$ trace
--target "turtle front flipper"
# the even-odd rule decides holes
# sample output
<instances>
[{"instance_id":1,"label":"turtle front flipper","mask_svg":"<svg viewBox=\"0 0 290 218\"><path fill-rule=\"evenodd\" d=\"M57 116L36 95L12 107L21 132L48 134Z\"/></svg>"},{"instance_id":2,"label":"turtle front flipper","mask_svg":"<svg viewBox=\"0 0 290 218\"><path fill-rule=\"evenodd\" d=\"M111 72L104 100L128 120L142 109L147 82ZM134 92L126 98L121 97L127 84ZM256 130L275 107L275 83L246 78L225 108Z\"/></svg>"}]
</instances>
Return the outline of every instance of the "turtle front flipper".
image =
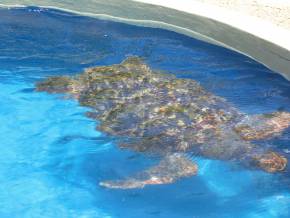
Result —
<instances>
[{"instance_id":1,"label":"turtle front flipper","mask_svg":"<svg viewBox=\"0 0 290 218\"><path fill-rule=\"evenodd\" d=\"M184 156L180 154L173 154L165 157L159 162L159 164L149 169L137 174L133 177L124 180L108 181L100 182L100 185L108 188L119 189L127 189L142 188L147 185L155 185L168 184L173 183L180 178L189 177L197 174L198 166L190 160Z\"/></svg>"},{"instance_id":2,"label":"turtle front flipper","mask_svg":"<svg viewBox=\"0 0 290 218\"><path fill-rule=\"evenodd\" d=\"M260 115L247 116L247 117L235 126L235 131L245 140L257 140L272 137L282 132L282 131L290 126L290 113L288 112L275 112L275 113Z\"/></svg>"}]
</instances>

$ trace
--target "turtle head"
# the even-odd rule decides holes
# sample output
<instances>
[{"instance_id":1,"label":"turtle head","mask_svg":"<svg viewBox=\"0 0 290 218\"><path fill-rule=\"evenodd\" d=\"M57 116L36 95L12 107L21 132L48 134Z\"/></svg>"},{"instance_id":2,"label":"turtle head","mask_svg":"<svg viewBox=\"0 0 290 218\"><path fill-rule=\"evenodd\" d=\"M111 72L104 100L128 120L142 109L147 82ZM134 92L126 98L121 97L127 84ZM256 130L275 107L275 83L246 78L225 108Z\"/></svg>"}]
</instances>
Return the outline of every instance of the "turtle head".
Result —
<instances>
[{"instance_id":1,"label":"turtle head","mask_svg":"<svg viewBox=\"0 0 290 218\"><path fill-rule=\"evenodd\" d=\"M275 152L268 152L263 154L255 156L254 157L254 162L256 166L267 172L271 173L280 172L284 170L286 168L288 160L283 156Z\"/></svg>"},{"instance_id":2,"label":"turtle head","mask_svg":"<svg viewBox=\"0 0 290 218\"><path fill-rule=\"evenodd\" d=\"M36 90L38 91L42 91L50 93L66 93L71 91L73 87L73 81L70 77L64 76L57 76L53 77L50 77L43 81L36 83Z\"/></svg>"}]
</instances>

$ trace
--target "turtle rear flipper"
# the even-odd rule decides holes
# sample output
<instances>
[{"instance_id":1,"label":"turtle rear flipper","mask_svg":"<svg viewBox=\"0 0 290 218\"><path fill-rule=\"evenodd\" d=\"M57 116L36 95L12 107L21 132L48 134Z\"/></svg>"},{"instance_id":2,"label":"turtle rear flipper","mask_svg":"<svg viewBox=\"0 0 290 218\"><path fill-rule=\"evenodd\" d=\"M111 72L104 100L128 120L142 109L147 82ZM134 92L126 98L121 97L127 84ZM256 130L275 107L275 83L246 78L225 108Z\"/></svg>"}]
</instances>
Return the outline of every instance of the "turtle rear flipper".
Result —
<instances>
[{"instance_id":1,"label":"turtle rear flipper","mask_svg":"<svg viewBox=\"0 0 290 218\"><path fill-rule=\"evenodd\" d=\"M269 173L283 172L286 169L288 161L286 157L282 156L282 155L275 152L269 151L261 154L253 155L252 158L252 164L257 167Z\"/></svg>"},{"instance_id":2,"label":"turtle rear flipper","mask_svg":"<svg viewBox=\"0 0 290 218\"><path fill-rule=\"evenodd\" d=\"M160 161L158 165L154 166L153 167L135 175L135 176L124 180L108 181L100 182L100 185L108 188L119 189L125 189L142 188L147 185L157 185L174 183L177 180L184 177L189 177L197 174L198 168L196 164L182 155L178 154L173 154L165 157Z\"/></svg>"},{"instance_id":3,"label":"turtle rear flipper","mask_svg":"<svg viewBox=\"0 0 290 218\"><path fill-rule=\"evenodd\" d=\"M238 123L235 127L236 132L245 140L257 140L272 137L282 132L282 131L290 126L290 113L288 112L275 112L275 113L259 115L247 116L242 122Z\"/></svg>"}]
</instances>

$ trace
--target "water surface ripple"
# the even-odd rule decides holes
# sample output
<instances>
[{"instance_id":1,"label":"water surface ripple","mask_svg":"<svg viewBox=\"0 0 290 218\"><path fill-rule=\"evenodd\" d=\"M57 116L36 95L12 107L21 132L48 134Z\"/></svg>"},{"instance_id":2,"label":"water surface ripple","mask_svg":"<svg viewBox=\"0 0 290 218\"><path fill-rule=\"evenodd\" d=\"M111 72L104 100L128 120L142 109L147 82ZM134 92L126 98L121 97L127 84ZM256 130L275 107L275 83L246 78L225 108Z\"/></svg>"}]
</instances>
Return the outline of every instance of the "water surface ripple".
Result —
<instances>
[{"instance_id":1,"label":"water surface ripple","mask_svg":"<svg viewBox=\"0 0 290 218\"><path fill-rule=\"evenodd\" d=\"M200 165L199 175L170 185L148 187L138 190L110 190L99 187L98 183L105 179L117 179L130 175L156 162L156 158L129 151L120 151L112 139L95 130L96 123L83 115L89 109L81 107L73 100L63 100L64 96L34 92L34 83L51 75L75 74L90 66L118 63L126 57L132 55L143 57L153 68L175 74L179 77L195 79L213 93L224 97L242 111L249 114L264 113L279 110L290 110L290 83L278 75L252 60L234 52L198 41L169 31L138 27L68 14L60 11L31 8L0 9L0 121L0 217L39 218L108 217L137 218L148 217L177 218L182 217L207 218L241 217L245 218L272 217L290 217L290 176L288 172L274 175L258 171L250 171L230 163L193 157ZM270 141L289 158L290 131L288 129L283 135Z\"/></svg>"}]
</instances>

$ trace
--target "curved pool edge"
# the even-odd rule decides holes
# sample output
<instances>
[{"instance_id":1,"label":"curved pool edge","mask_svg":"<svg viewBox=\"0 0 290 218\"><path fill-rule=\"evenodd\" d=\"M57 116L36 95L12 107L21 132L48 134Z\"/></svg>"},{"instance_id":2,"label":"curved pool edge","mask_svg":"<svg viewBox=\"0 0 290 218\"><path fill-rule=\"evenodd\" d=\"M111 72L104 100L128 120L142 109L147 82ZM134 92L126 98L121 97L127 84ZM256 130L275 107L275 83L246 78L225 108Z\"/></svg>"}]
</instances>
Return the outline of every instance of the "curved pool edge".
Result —
<instances>
[{"instance_id":1,"label":"curved pool edge","mask_svg":"<svg viewBox=\"0 0 290 218\"><path fill-rule=\"evenodd\" d=\"M176 3L173 1L157 0L139 0L133 1L129 0L125 0L121 2L117 0L84 0L81 2L72 2L68 0L64 0L57 2L53 0L44 0L40 3L36 0L14 0L16 1L3 0L0 7L18 7L33 6L57 9L65 11L101 19L116 21L141 26L162 28L173 31L211 43L231 49L250 57L261 63L290 80L290 39L290 30L276 26L276 25L248 15L237 13L218 7L192 1L180 0Z\"/></svg>"}]
</instances>

